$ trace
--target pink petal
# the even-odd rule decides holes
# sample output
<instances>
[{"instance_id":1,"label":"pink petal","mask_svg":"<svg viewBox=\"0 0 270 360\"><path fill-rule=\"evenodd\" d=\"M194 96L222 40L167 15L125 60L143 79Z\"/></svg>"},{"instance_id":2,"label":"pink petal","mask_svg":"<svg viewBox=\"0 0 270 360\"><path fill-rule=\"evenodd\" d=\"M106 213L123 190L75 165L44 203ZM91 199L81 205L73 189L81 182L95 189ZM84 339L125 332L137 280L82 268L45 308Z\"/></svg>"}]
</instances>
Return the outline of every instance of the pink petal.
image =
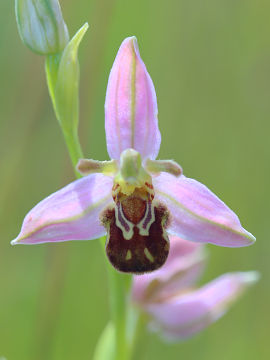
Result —
<instances>
[{"instance_id":1,"label":"pink petal","mask_svg":"<svg viewBox=\"0 0 270 360\"><path fill-rule=\"evenodd\" d=\"M171 340L177 340L189 337L202 330L209 325L217 320L224 315L231 305L247 288L258 280L258 273L252 272L243 272L226 274L218 278L201 288L195 291L181 294L162 303L151 304L144 308L153 318L152 329L158 330L162 332L164 337Z\"/></svg>"},{"instance_id":2,"label":"pink petal","mask_svg":"<svg viewBox=\"0 0 270 360\"><path fill-rule=\"evenodd\" d=\"M170 250L168 258L165 264L158 270L148 274L133 277L132 297L135 302L143 302L160 301L168 296L172 296L179 291L192 285L196 282L204 270L206 255L204 245L184 240L174 236L170 236Z\"/></svg>"},{"instance_id":3,"label":"pink petal","mask_svg":"<svg viewBox=\"0 0 270 360\"><path fill-rule=\"evenodd\" d=\"M205 186L198 182L182 175L178 178L166 173L162 173L152 181L156 191L156 198L166 204L172 215L172 220L168 231L185 239L193 241L211 243L222 246L237 247L251 245L255 240L254 236L243 228L236 214L230 209L214 194Z\"/></svg>"},{"instance_id":4,"label":"pink petal","mask_svg":"<svg viewBox=\"0 0 270 360\"><path fill-rule=\"evenodd\" d=\"M113 185L112 179L101 174L94 174L75 181L49 196L36 205L26 216L23 223L21 231L17 238L11 244L34 244L48 242L54 242L70 240L85 240L97 238L103 236L106 232L104 227L100 224L99 215L102 210L112 201L111 194L112 185Z\"/></svg>"},{"instance_id":5,"label":"pink petal","mask_svg":"<svg viewBox=\"0 0 270 360\"><path fill-rule=\"evenodd\" d=\"M108 153L112 159L119 159L122 151L129 148L133 148L140 153L143 159L148 158L155 159L159 151L161 138L158 126L157 115L157 104L155 90L152 81L140 56L136 38L131 37L124 40L118 52L110 74L107 90L105 105L105 125Z\"/></svg>"}]
</instances>

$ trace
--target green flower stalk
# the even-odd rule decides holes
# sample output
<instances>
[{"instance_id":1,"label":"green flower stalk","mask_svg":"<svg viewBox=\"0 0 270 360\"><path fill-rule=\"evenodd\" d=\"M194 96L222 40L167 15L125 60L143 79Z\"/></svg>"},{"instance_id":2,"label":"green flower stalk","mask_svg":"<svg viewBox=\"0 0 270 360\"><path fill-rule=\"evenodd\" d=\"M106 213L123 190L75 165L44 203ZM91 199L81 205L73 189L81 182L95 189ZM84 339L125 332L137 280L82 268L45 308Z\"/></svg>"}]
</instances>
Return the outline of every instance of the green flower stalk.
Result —
<instances>
[{"instance_id":1,"label":"green flower stalk","mask_svg":"<svg viewBox=\"0 0 270 360\"><path fill-rule=\"evenodd\" d=\"M78 138L79 110L79 74L78 47L83 37L89 26L86 22L78 31L66 46L61 56L57 55L51 55L46 57L46 72L48 88L56 115L62 129L70 154L73 165L75 166L82 154Z\"/></svg>"},{"instance_id":2,"label":"green flower stalk","mask_svg":"<svg viewBox=\"0 0 270 360\"><path fill-rule=\"evenodd\" d=\"M67 27L64 21L58 0L15 0L15 5L16 17L19 33L22 40L32 51L42 55L56 54L62 51L65 47L69 40L69 35Z\"/></svg>"}]
</instances>

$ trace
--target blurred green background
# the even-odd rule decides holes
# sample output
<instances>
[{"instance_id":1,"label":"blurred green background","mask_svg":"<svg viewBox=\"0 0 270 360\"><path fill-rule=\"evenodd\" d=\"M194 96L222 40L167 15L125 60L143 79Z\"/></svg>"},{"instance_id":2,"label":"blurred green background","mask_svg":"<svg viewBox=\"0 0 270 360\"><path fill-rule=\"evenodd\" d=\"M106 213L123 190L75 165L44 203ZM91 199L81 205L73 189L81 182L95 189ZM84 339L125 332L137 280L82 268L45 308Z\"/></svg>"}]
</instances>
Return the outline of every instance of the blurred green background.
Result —
<instances>
[{"instance_id":1,"label":"blurred green background","mask_svg":"<svg viewBox=\"0 0 270 360\"><path fill-rule=\"evenodd\" d=\"M108 75L118 48L124 38L131 35L137 36L142 55L156 87L159 109L159 122L162 135L160 158L173 158L181 164L186 175L197 179L205 184L226 202L239 216L243 225L257 237L257 243L252 247L236 249L223 248L209 245L210 261L202 281L207 281L225 272L239 270L260 270L262 280L242 298L223 319L187 342L167 345L152 334L142 342L134 359L210 359L229 360L269 359L269 309L270 297L269 268L269 192L270 164L269 160L270 68L270 27L269 23L270 3L265 0L181 0L177 1L149 0L62 0L61 4L71 35L87 20L91 26L80 47L81 83L80 87L81 103L80 134L85 154L93 159L107 159L104 129L104 101ZM37 202L74 179L73 172L61 133L53 113L45 84L44 59L31 53L20 41L15 21L13 0L0 0L0 7L0 104L0 230L0 355L9 360L59 360L90 359L96 342L109 317L105 261L98 241L91 241L11 247L9 243L18 233L24 216Z\"/></svg>"}]
</instances>

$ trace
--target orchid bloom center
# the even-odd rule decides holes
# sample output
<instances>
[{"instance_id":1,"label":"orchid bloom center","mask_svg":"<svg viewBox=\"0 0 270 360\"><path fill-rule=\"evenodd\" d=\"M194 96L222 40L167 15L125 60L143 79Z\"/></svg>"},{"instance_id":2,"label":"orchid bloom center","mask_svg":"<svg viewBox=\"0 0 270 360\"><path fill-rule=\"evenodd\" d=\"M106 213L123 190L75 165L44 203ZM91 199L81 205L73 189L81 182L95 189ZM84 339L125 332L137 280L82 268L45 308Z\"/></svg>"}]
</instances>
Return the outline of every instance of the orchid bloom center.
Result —
<instances>
[{"instance_id":1,"label":"orchid bloom center","mask_svg":"<svg viewBox=\"0 0 270 360\"><path fill-rule=\"evenodd\" d=\"M141 194L145 193L145 196L148 197L147 194L151 192L148 196L153 195L153 191L152 180L151 175L146 171L142 165L140 153L132 149L128 149L123 151L120 158L120 169L118 173L114 178L113 197L118 195L120 192L120 194L128 196L133 194L135 190L140 190Z\"/></svg>"},{"instance_id":2,"label":"orchid bloom center","mask_svg":"<svg viewBox=\"0 0 270 360\"><path fill-rule=\"evenodd\" d=\"M132 149L128 149L122 152L120 159L120 167L119 171L114 178L114 184L112 190L112 195L115 205L105 211L102 217L102 221L108 231L106 246L106 252L111 263L119 270L124 272L139 273L143 273L152 271L162 266L166 261L169 251L169 241L165 230L168 219L168 212L166 207L154 201L154 190L151 175L143 168L140 154L136 151Z\"/></svg>"},{"instance_id":3,"label":"orchid bloom center","mask_svg":"<svg viewBox=\"0 0 270 360\"><path fill-rule=\"evenodd\" d=\"M139 274L153 271L161 267L165 262L169 253L169 240L166 231L169 220L169 213L165 205L155 200L155 190L153 186L151 173L157 175L161 172L167 172L177 176L181 175L182 170L180 166L174 162L169 160L162 161L146 159L142 161L140 153L133 149L129 148L124 150L121 154L119 160L101 161L90 160L84 159L80 160L77 166L78 171L85 175L97 172L113 177L112 197L113 203L106 209L102 213L100 218L107 231L106 252L109 259L113 266L119 271Z\"/></svg>"}]
</instances>

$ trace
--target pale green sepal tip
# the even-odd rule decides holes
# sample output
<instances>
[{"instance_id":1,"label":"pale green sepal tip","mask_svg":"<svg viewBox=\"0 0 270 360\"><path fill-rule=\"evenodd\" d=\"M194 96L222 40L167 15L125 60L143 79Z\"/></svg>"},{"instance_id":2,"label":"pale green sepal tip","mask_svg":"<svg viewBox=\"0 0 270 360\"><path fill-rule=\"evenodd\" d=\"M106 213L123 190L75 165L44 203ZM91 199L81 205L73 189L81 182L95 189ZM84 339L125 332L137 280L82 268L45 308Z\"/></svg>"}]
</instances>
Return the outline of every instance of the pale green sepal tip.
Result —
<instances>
[{"instance_id":1,"label":"pale green sepal tip","mask_svg":"<svg viewBox=\"0 0 270 360\"><path fill-rule=\"evenodd\" d=\"M254 237L251 233L246 230L244 230L244 232L243 236L247 239L249 240L250 244L251 245L255 243L256 241L256 237Z\"/></svg>"},{"instance_id":2,"label":"pale green sepal tip","mask_svg":"<svg viewBox=\"0 0 270 360\"><path fill-rule=\"evenodd\" d=\"M17 25L21 39L32 51L41 55L47 55L59 53L64 49L69 40L69 35L68 30L63 18L60 5L58 0L15 0L15 9Z\"/></svg>"},{"instance_id":3,"label":"pale green sepal tip","mask_svg":"<svg viewBox=\"0 0 270 360\"><path fill-rule=\"evenodd\" d=\"M54 95L54 101L56 113L58 119L64 132L70 134L77 130L78 125L79 109L78 91L79 81L79 64L77 54L79 45L83 37L89 26L86 22L68 43L64 50L59 64L55 86Z\"/></svg>"},{"instance_id":4,"label":"pale green sepal tip","mask_svg":"<svg viewBox=\"0 0 270 360\"><path fill-rule=\"evenodd\" d=\"M261 274L257 271L249 271L247 272L243 272L242 275L242 279L245 284L250 285L254 284L260 280L261 276Z\"/></svg>"}]
</instances>

